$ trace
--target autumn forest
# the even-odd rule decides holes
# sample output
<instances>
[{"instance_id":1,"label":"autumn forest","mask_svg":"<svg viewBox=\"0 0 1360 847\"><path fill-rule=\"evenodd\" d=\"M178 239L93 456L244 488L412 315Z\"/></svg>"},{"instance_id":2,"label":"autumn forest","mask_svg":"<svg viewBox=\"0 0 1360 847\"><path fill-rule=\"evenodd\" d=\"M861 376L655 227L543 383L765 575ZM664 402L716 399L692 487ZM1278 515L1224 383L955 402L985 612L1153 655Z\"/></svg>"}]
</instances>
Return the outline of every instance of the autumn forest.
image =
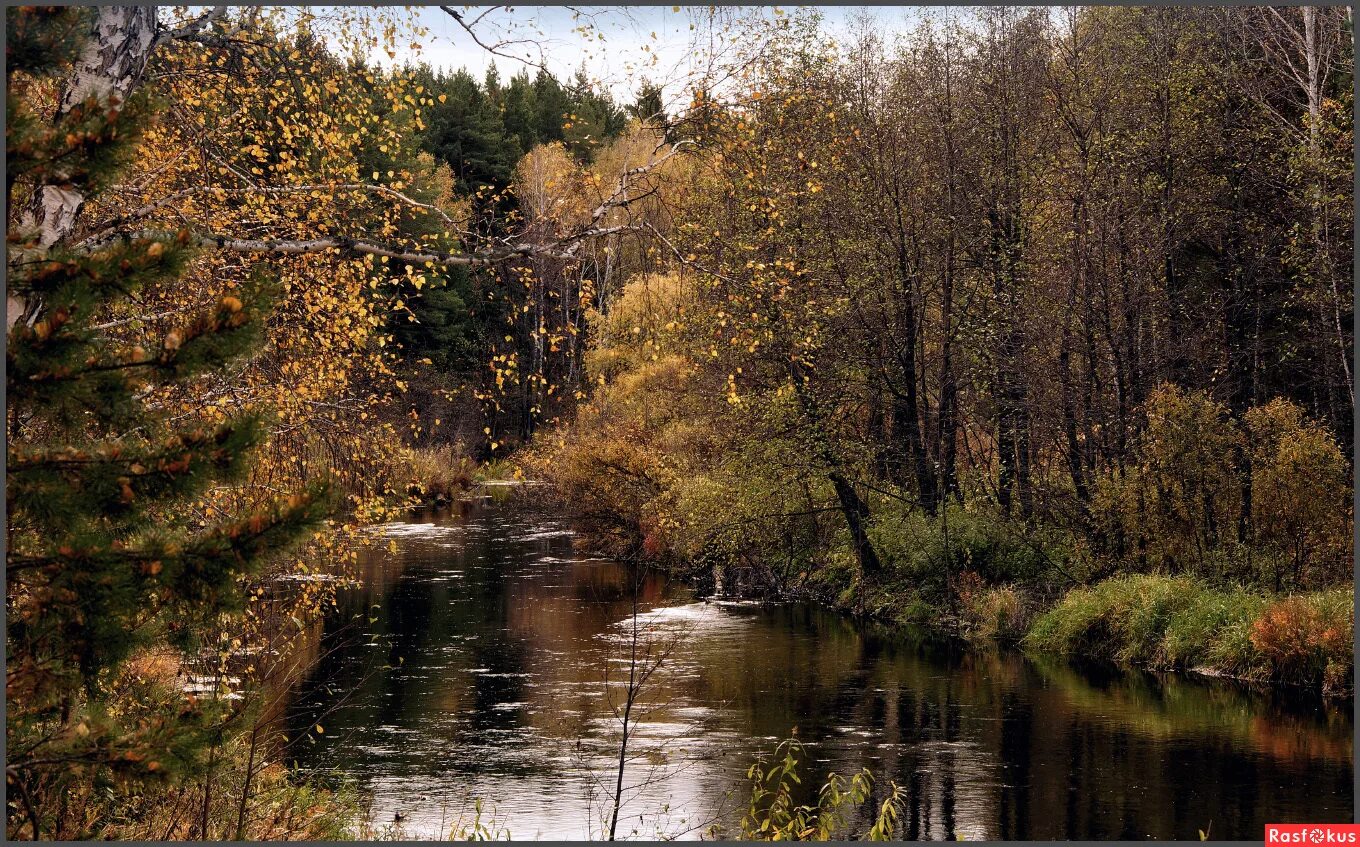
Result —
<instances>
[{"instance_id":1,"label":"autumn forest","mask_svg":"<svg viewBox=\"0 0 1360 847\"><path fill-rule=\"evenodd\" d=\"M1349 7L585 8L12 7L7 9L6 832L9 839L241 840L548 837L574 839L1259 838L1261 821L1353 820L1354 30Z\"/></svg>"}]
</instances>

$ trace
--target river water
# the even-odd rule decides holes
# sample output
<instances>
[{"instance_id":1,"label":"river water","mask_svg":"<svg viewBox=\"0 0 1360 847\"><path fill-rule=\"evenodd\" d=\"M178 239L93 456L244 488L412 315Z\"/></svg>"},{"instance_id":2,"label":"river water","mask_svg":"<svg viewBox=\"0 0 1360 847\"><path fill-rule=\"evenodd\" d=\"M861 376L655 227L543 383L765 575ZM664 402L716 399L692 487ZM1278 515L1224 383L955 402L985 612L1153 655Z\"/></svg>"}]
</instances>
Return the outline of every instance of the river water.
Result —
<instances>
[{"instance_id":1,"label":"river water","mask_svg":"<svg viewBox=\"0 0 1360 847\"><path fill-rule=\"evenodd\" d=\"M529 507L483 502L453 511L424 512L380 529L385 538L362 558L363 587L347 592L326 627L319 661L295 698L290 723L299 768L355 783L371 797L374 824L397 823L408 837L437 838L472 822L480 799L482 825L516 839L600 837L618 772L620 721L629 670L655 669L639 690L625 764L618 837L712 837L714 823L732 831L749 797L746 769L794 731L805 746L804 784L867 767L876 778L875 801L894 783L904 792L900 836L909 839L1106 839L1171 838L1260 839L1265 822L1352 820L1352 706L1286 692L1255 693L1229 682L1088 667L1006 651L967 649L865 626L815 606L703 601L684 586L579 552L569 522Z\"/></svg>"}]
</instances>

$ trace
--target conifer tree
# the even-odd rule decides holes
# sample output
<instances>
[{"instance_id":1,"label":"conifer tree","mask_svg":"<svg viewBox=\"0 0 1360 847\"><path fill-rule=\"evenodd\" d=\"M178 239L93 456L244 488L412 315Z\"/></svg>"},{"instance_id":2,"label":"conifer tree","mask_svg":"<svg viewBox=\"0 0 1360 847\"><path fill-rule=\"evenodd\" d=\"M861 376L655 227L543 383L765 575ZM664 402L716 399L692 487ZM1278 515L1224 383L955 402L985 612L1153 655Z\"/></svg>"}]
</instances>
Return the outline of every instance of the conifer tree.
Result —
<instances>
[{"instance_id":1,"label":"conifer tree","mask_svg":"<svg viewBox=\"0 0 1360 847\"><path fill-rule=\"evenodd\" d=\"M51 836L56 803L67 783L126 785L130 781L183 777L197 771L214 718L211 707L163 685L153 694L124 672L137 652L162 643L192 651L197 636L240 604L239 580L320 517L327 499L319 486L218 524L189 528L182 507L209 485L239 479L263 430L259 416L243 414L216 425L177 426L154 402L156 387L209 372L246 351L256 334L265 298L257 291L226 292L213 307L152 340L118 342L102 324L141 287L180 277L189 257L187 232L94 245L41 245L10 214L7 251L9 309L21 303L32 319L13 321L7 340L7 736L8 834L35 837ZM33 186L57 186L95 198L135 150L137 130L151 112L148 98L91 98L53 116L40 113L33 92L69 69L91 27L89 10L63 6L8 9L7 197L18 197Z\"/></svg>"}]
</instances>

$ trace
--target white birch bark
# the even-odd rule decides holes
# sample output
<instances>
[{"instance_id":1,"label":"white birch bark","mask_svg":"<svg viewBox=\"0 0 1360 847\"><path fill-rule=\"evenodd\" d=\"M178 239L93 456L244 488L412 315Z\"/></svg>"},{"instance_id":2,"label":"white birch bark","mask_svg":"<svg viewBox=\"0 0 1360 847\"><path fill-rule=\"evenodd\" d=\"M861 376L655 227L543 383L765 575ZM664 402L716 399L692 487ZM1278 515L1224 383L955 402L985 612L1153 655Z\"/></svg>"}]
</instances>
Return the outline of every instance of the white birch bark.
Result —
<instances>
[{"instance_id":1,"label":"white birch bark","mask_svg":"<svg viewBox=\"0 0 1360 847\"><path fill-rule=\"evenodd\" d=\"M139 83L157 39L157 6L108 6L98 8L91 37L84 49L65 88L56 117L60 118L76 106L92 97L107 103L123 101ZM86 198L81 191L69 186L45 185L37 187L19 219L19 231L35 241L39 249L44 251L61 242L73 232ZM21 318L29 322L35 320L41 304L26 301L7 291L6 302L7 329Z\"/></svg>"}]
</instances>

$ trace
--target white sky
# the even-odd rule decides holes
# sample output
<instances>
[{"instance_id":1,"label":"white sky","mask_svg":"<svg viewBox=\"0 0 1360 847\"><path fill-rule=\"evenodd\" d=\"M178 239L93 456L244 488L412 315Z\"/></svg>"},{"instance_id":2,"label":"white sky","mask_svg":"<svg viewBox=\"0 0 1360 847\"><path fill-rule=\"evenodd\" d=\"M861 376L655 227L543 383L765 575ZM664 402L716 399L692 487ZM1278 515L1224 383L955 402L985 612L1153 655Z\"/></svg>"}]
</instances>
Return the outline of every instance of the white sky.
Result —
<instances>
[{"instance_id":1,"label":"white sky","mask_svg":"<svg viewBox=\"0 0 1360 847\"><path fill-rule=\"evenodd\" d=\"M526 40L535 42L508 46L504 52L545 60L545 64L560 79L569 80L584 60L589 75L611 91L620 102L630 102L643 79L663 84L668 102L681 97L694 54L692 26L710 7L666 6L573 7L582 14L578 19L570 8L546 6L502 7L453 7L470 20L491 8L476 29L481 41L489 44L504 40ZM479 81L493 62L504 81L525 67L523 63L488 53L439 7L417 7L419 20L430 29L421 54L398 52L396 63L417 59L451 71L465 66ZM866 12L883 25L885 34L906 28L910 20L918 16L921 8L897 6L855 7L820 6L829 32L837 35L856 11ZM588 36L576 30L587 21L593 26ZM375 58L385 64L391 63L384 54ZM765 7L764 14L773 15L775 7Z\"/></svg>"},{"instance_id":2,"label":"white sky","mask_svg":"<svg viewBox=\"0 0 1360 847\"><path fill-rule=\"evenodd\" d=\"M511 7L463 6L449 4L469 21L477 21L476 31L483 44L503 47L498 52L530 58L535 66L488 52L438 6L393 7L405 21L408 12L430 31L421 40L422 51L411 50L406 33L398 31L396 57L391 58L382 50L373 50L368 58L380 67L422 62L450 72L464 67L480 81L494 62L503 81L527 67L532 77L539 59L560 79L568 82L583 63L591 80L608 89L621 104L631 103L643 80L661 84L669 111L688 96L686 83L698 72L695 61L703 52L695 48L695 37L704 38L713 6L517 6ZM758 12L768 17L805 8L818 9L830 37L844 36L853 17L867 14L890 44L896 34L908 31L929 10L919 6L749 6L719 8L719 14L734 15ZM353 6L312 6L307 10L325 22L317 31L343 54L335 27L344 27ZM198 17L207 7L187 6L161 12L172 17ZM276 7L285 18L302 7Z\"/></svg>"}]
</instances>

